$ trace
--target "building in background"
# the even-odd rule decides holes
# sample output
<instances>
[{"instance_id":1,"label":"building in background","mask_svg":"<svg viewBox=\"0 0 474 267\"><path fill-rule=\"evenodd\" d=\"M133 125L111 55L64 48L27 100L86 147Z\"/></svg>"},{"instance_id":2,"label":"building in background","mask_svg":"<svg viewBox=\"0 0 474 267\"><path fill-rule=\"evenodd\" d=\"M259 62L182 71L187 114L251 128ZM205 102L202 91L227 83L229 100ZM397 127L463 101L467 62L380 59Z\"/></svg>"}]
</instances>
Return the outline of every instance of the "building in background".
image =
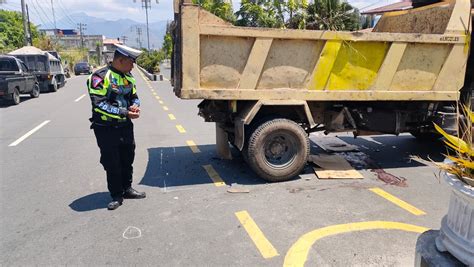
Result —
<instances>
[{"instance_id":1,"label":"building in background","mask_svg":"<svg viewBox=\"0 0 474 267\"><path fill-rule=\"evenodd\" d=\"M375 27L376 24L381 15L382 15L387 12L400 11L411 9L413 8L412 5L412 1L410 0L403 0L403 1L384 6L372 9L362 12L361 11L361 15L365 17L366 22L364 26L367 26L364 28L371 28Z\"/></svg>"},{"instance_id":2,"label":"building in background","mask_svg":"<svg viewBox=\"0 0 474 267\"><path fill-rule=\"evenodd\" d=\"M115 39L107 39L106 37L103 41L103 44L102 57L106 63L112 61L113 57L113 55L116 49L115 44L120 44L122 45L123 43L119 38Z\"/></svg>"},{"instance_id":3,"label":"building in background","mask_svg":"<svg viewBox=\"0 0 474 267\"><path fill-rule=\"evenodd\" d=\"M79 33L74 29L39 29L40 33L44 33L47 36L65 36L78 35Z\"/></svg>"}]
</instances>

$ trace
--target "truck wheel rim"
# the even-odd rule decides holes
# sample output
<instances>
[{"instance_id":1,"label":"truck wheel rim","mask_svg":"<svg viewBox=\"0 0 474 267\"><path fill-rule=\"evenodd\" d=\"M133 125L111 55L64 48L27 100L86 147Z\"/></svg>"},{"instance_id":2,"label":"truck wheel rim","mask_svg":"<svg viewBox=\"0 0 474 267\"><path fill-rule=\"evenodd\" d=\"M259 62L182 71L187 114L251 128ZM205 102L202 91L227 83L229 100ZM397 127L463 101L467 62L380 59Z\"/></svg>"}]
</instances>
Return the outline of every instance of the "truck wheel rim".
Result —
<instances>
[{"instance_id":1,"label":"truck wheel rim","mask_svg":"<svg viewBox=\"0 0 474 267\"><path fill-rule=\"evenodd\" d=\"M283 169L287 167L292 164L296 157L296 149L297 145L295 140L293 136L287 133L275 133L270 135L267 139L264 144L264 148L265 162L269 167L279 169Z\"/></svg>"},{"instance_id":2,"label":"truck wheel rim","mask_svg":"<svg viewBox=\"0 0 474 267\"><path fill-rule=\"evenodd\" d=\"M20 101L20 95L18 91L19 90L15 90L13 95L15 103L19 103Z\"/></svg>"},{"instance_id":3,"label":"truck wheel rim","mask_svg":"<svg viewBox=\"0 0 474 267\"><path fill-rule=\"evenodd\" d=\"M39 95L39 87L37 86L35 86L33 90L33 94L35 97Z\"/></svg>"}]
</instances>

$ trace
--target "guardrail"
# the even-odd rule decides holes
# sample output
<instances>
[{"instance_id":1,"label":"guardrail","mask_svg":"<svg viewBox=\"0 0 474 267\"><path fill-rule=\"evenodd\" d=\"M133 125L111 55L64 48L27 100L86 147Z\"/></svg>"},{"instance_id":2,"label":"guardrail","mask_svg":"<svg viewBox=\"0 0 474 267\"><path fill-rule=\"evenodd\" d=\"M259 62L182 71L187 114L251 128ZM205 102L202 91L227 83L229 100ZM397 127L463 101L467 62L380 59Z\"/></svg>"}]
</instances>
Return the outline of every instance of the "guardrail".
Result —
<instances>
[{"instance_id":1,"label":"guardrail","mask_svg":"<svg viewBox=\"0 0 474 267\"><path fill-rule=\"evenodd\" d=\"M163 75L161 74L151 74L148 72L143 68L138 65L137 66L138 68L149 80L154 81L163 81Z\"/></svg>"}]
</instances>

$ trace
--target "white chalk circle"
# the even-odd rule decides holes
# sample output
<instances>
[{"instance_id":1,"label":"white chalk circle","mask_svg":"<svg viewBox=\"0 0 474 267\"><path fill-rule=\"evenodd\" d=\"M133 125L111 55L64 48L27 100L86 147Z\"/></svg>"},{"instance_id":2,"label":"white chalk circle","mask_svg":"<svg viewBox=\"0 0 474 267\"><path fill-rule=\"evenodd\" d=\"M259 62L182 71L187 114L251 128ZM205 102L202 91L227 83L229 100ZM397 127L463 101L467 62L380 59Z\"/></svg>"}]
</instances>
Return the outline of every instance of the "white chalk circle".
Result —
<instances>
[{"instance_id":1,"label":"white chalk circle","mask_svg":"<svg viewBox=\"0 0 474 267\"><path fill-rule=\"evenodd\" d=\"M123 233L123 238L128 239L133 239L140 238L142 236L141 231L139 228L132 226L128 226Z\"/></svg>"}]
</instances>

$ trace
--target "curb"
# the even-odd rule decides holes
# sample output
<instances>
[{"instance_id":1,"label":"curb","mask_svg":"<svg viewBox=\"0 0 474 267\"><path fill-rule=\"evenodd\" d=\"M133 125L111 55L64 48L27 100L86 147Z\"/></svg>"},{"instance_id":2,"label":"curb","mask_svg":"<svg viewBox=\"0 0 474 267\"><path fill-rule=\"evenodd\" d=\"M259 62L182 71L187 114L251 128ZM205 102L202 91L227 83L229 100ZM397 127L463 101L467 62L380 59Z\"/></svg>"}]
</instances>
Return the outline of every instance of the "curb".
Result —
<instances>
[{"instance_id":1,"label":"curb","mask_svg":"<svg viewBox=\"0 0 474 267\"><path fill-rule=\"evenodd\" d=\"M145 69L141 67L137 64L138 69L151 81L161 81L168 80L164 78L162 74L152 74L148 73Z\"/></svg>"}]
</instances>

